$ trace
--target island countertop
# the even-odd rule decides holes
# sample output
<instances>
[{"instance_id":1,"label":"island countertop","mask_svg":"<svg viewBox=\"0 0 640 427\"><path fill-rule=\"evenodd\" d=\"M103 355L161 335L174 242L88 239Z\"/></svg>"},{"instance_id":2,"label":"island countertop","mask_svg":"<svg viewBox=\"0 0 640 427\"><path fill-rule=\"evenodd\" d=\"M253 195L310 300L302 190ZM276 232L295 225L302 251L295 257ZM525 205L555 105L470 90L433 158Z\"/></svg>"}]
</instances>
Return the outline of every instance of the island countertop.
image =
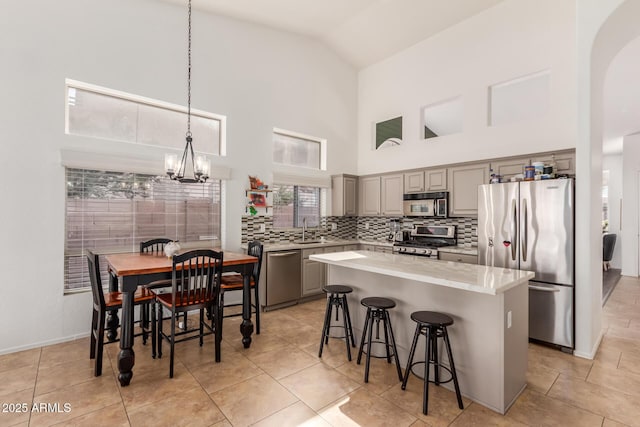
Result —
<instances>
[{"instance_id":1,"label":"island countertop","mask_svg":"<svg viewBox=\"0 0 640 427\"><path fill-rule=\"evenodd\" d=\"M381 274L458 289L491 295L497 295L521 284L525 284L535 276L533 272L480 265L452 262L401 254L394 254L366 251L348 251L333 253L311 255L309 259L328 264Z\"/></svg>"}]
</instances>

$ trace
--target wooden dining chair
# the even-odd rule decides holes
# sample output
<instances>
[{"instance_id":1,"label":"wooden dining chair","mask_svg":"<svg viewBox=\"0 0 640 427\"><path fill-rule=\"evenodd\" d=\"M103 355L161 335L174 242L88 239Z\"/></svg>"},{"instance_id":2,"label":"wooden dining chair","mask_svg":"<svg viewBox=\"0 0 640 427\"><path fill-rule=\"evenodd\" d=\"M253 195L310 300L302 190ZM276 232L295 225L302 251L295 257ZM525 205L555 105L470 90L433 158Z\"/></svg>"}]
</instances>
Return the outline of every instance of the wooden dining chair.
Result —
<instances>
[{"instance_id":1,"label":"wooden dining chair","mask_svg":"<svg viewBox=\"0 0 640 427\"><path fill-rule=\"evenodd\" d=\"M200 249L173 256L172 267L172 288L171 293L157 294L156 299L157 310L158 356L162 358L162 341L167 340L170 345L170 368L169 377L173 379L174 353L175 343L197 338L202 347L204 335L215 334L215 353L219 356L221 337L221 331L218 327L219 322L218 309L218 301L223 261L223 253L207 249ZM199 310L200 315L198 328L176 332L176 317L191 310ZM164 307L171 312L171 330L166 335L163 330L162 311ZM214 311L209 325L205 310ZM176 338L184 335L183 339ZM205 327L209 332L204 332Z\"/></svg>"},{"instance_id":2,"label":"wooden dining chair","mask_svg":"<svg viewBox=\"0 0 640 427\"><path fill-rule=\"evenodd\" d=\"M164 249L167 244L174 240L167 238L155 238L149 240L140 242L140 253L148 253L150 254L164 256ZM150 290L154 290L154 293L161 293L160 289L170 288L172 284L170 279L165 279L152 282L143 286ZM141 306L141 313L140 315L144 325L148 328L149 322L149 305ZM183 321L186 326L186 314L185 312ZM169 317L165 318L169 320Z\"/></svg>"},{"instance_id":3,"label":"wooden dining chair","mask_svg":"<svg viewBox=\"0 0 640 427\"><path fill-rule=\"evenodd\" d=\"M110 310L117 310L122 308L122 294L119 292L104 292L100 275L99 256L91 251L87 251L87 257L90 281L93 299L93 308L90 347L90 359L95 359L94 376L101 376L102 372L102 366L106 313ZM139 288L134 295L134 305L152 305L155 297L151 292L144 288ZM156 341L155 314L152 312L152 327L150 332L152 338L152 354L155 358ZM135 334L134 336L147 335L149 331L144 329L144 325L142 325L143 329L142 333Z\"/></svg>"},{"instance_id":4,"label":"wooden dining chair","mask_svg":"<svg viewBox=\"0 0 640 427\"><path fill-rule=\"evenodd\" d=\"M254 298L251 304L252 310L256 317L256 334L260 334L260 311L259 288L258 286L262 262L263 250L263 244L259 241L253 241L248 244L247 254L258 258L258 262L254 266L250 283L251 287L254 291ZM231 274L229 275L223 275L220 290L219 310L222 328L222 318L227 317L241 316L242 312L224 315L224 307L242 306L242 303L225 304L224 297L225 292L236 291L243 291L243 276L240 274Z\"/></svg>"}]
</instances>

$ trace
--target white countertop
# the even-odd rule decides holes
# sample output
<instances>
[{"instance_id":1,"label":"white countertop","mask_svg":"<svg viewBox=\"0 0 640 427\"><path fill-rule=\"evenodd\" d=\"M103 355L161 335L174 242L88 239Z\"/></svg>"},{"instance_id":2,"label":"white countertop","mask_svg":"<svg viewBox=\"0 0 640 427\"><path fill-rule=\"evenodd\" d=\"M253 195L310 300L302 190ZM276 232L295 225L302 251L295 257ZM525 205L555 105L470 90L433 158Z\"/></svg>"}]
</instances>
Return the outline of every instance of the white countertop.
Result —
<instances>
[{"instance_id":1,"label":"white countertop","mask_svg":"<svg viewBox=\"0 0 640 427\"><path fill-rule=\"evenodd\" d=\"M365 244L389 247L392 247L393 242L383 241L373 241L350 239L333 239L322 242L300 244L291 241L268 243L264 243L264 251L267 252L291 250L316 248L321 247L327 247L347 245L352 245ZM245 249L248 244L244 244L240 246Z\"/></svg>"},{"instance_id":2,"label":"white countertop","mask_svg":"<svg viewBox=\"0 0 640 427\"><path fill-rule=\"evenodd\" d=\"M442 247L438 248L438 251L452 253L462 254L476 256L478 255L478 252L477 247L461 246L444 246L446 247Z\"/></svg>"},{"instance_id":3,"label":"white countertop","mask_svg":"<svg viewBox=\"0 0 640 427\"><path fill-rule=\"evenodd\" d=\"M533 272L470 264L437 260L423 257L367 251L349 251L335 253L311 255L309 259L328 264L369 272L469 291L492 295L500 294L518 285L525 284L535 276Z\"/></svg>"}]
</instances>

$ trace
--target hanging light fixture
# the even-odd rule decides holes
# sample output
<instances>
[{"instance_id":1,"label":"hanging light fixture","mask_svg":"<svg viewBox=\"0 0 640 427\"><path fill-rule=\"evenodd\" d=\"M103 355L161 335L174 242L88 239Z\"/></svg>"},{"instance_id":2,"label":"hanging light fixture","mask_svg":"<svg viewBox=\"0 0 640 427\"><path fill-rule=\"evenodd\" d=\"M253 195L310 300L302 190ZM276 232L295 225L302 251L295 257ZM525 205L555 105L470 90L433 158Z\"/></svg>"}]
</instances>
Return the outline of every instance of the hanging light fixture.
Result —
<instances>
[{"instance_id":1,"label":"hanging light fixture","mask_svg":"<svg viewBox=\"0 0 640 427\"><path fill-rule=\"evenodd\" d=\"M165 154L165 170L170 179L185 183L203 183L209 178L210 164L209 160L204 156L195 157L192 144L191 121L191 14L191 0L188 3L188 96L187 119L186 145L179 163L176 154L169 153ZM191 160L190 164L193 172L193 177L186 177L189 155Z\"/></svg>"}]
</instances>

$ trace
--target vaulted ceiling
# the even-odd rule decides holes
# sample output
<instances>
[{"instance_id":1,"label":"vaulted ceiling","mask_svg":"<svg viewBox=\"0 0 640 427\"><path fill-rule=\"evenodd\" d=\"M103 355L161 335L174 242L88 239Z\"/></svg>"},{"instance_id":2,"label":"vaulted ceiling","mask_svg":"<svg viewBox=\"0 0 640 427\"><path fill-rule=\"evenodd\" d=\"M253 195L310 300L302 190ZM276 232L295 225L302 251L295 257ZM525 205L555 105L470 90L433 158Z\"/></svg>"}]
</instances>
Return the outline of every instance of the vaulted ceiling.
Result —
<instances>
[{"instance_id":1,"label":"vaulted ceiling","mask_svg":"<svg viewBox=\"0 0 640 427\"><path fill-rule=\"evenodd\" d=\"M494 6L504 0L192 0L193 8L308 36L324 42L344 59L359 69L366 67L384 59ZM640 131L640 84L636 76L640 75L640 39L631 43L620 52L611 65L605 86L604 127L604 152L612 154L622 152L622 137ZM187 0L159 0L185 6Z\"/></svg>"},{"instance_id":2,"label":"vaulted ceiling","mask_svg":"<svg viewBox=\"0 0 640 427\"><path fill-rule=\"evenodd\" d=\"M313 37L323 41L347 61L360 68L370 65L396 53L501 2L503 0L192 0L193 8L273 27ZM173 3L186 5L186 0L162 0Z\"/></svg>"}]
</instances>

